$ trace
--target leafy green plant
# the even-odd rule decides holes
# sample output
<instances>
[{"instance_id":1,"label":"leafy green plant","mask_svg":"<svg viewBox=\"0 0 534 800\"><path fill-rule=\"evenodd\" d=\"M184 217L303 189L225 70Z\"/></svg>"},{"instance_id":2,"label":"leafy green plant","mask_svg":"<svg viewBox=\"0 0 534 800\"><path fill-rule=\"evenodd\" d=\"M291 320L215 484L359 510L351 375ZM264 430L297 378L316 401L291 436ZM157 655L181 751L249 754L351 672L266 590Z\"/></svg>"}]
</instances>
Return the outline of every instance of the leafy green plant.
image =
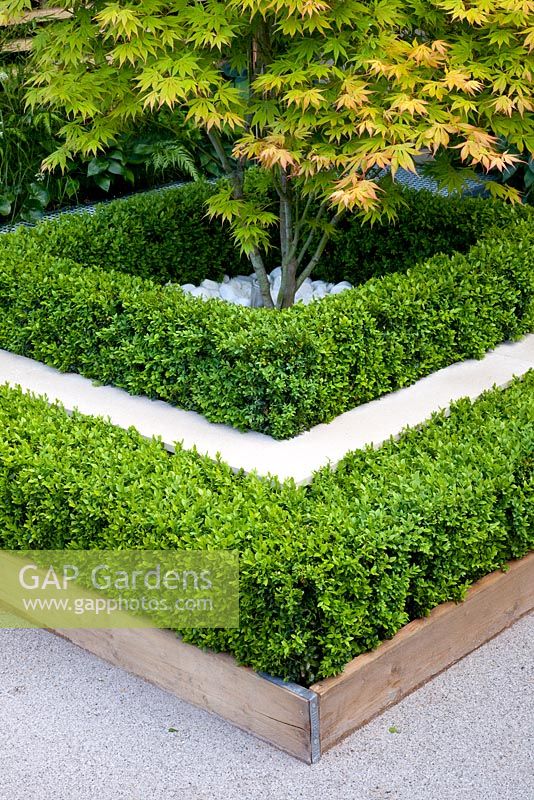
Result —
<instances>
[{"instance_id":1,"label":"leafy green plant","mask_svg":"<svg viewBox=\"0 0 534 800\"><path fill-rule=\"evenodd\" d=\"M57 148L56 132L64 121L59 114L48 111L26 109L24 101L24 84L28 77L27 66L23 63L0 65L0 218L11 220L17 217L32 222L38 220L48 205L53 195L62 199L74 196L73 187L65 177L57 181L50 175L41 175L39 171L43 159Z\"/></svg>"},{"instance_id":2,"label":"leafy green plant","mask_svg":"<svg viewBox=\"0 0 534 800\"><path fill-rule=\"evenodd\" d=\"M145 187L152 185L158 180L165 180L181 177L199 179L202 169L200 160L194 152L196 142L190 141L185 124L182 120L184 127L180 130L175 119L173 127L158 125L156 117L146 133L139 131L133 131L119 139L116 145L101 155L95 156L87 161L87 178L91 178L102 191L108 192L118 176L133 186L140 179Z\"/></svg>"},{"instance_id":3,"label":"leafy green plant","mask_svg":"<svg viewBox=\"0 0 534 800\"><path fill-rule=\"evenodd\" d=\"M197 645L233 654L242 663L280 677L308 684L341 671L346 662L392 635L407 622L447 600L460 600L472 582L534 548L534 371L504 390L489 391L474 403L461 399L449 412L379 448L350 453L335 471L326 468L317 473L310 488L233 473L227 465L179 448L171 457L157 440L147 441L132 429L123 431L100 419L66 414L60 407L10 388L0 387L0 546L10 549L119 548L236 549L240 555L240 629L182 630L183 638Z\"/></svg>"},{"instance_id":4,"label":"leafy green plant","mask_svg":"<svg viewBox=\"0 0 534 800\"><path fill-rule=\"evenodd\" d=\"M161 182L187 178L198 178L200 174L213 175L213 168L208 156L209 151L196 135L187 130L183 115L162 112L125 132L113 147L94 157L77 155L68 160L64 171L41 172L42 162L61 144L57 134L67 120L60 114L40 109L32 110L26 107L24 98L29 64L23 59L1 63L0 57L0 220L37 222L45 211L132 191L133 187L149 187Z\"/></svg>"},{"instance_id":5,"label":"leafy green plant","mask_svg":"<svg viewBox=\"0 0 534 800\"><path fill-rule=\"evenodd\" d=\"M124 154L119 150L113 150L108 155L93 158L88 164L87 171L87 176L92 177L98 187L107 193L111 187L112 176L119 175L124 178L132 184L135 182L133 171L124 165Z\"/></svg>"},{"instance_id":6,"label":"leafy green plant","mask_svg":"<svg viewBox=\"0 0 534 800\"><path fill-rule=\"evenodd\" d=\"M207 137L187 123L185 114L179 110L162 107L155 113L136 120L135 127L119 139L127 153L130 163L136 163L145 169L140 178L143 184L152 182L155 178L159 180L170 181L181 175L196 178L200 176L211 178L221 178L221 169Z\"/></svg>"},{"instance_id":7,"label":"leafy green plant","mask_svg":"<svg viewBox=\"0 0 534 800\"><path fill-rule=\"evenodd\" d=\"M459 360L480 356L499 343L534 329L534 229L530 207L512 208L497 202L436 199L407 195L406 200L421 220L421 238L430 257L395 272L379 266L388 260L390 230L376 231L366 244L374 260L375 276L355 289L307 306L297 306L279 314L234 306L215 300L204 302L183 293L176 285L159 285L154 281L193 280L195 275L220 278L224 272L239 272L242 266L229 238L205 219L201 201L217 188L201 182L177 190L114 202L92 215L75 215L5 236L0 241L0 347L41 360L64 371L77 371L89 377L205 414L210 420L287 438ZM337 261L343 274L361 261L356 251L349 262ZM457 218L447 204L464 209ZM417 257L418 239L408 252ZM400 226L397 243L402 244L404 233ZM342 239L335 245L347 252ZM451 245L465 252L446 251Z\"/></svg>"}]
</instances>

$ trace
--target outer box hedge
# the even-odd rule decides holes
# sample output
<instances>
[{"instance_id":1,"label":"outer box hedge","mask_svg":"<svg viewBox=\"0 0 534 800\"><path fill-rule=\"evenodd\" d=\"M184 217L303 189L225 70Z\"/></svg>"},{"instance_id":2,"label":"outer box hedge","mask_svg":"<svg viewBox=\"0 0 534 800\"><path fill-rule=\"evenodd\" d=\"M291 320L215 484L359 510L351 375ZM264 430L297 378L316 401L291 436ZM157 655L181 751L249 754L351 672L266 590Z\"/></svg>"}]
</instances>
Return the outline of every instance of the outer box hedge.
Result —
<instances>
[{"instance_id":1,"label":"outer box hedge","mask_svg":"<svg viewBox=\"0 0 534 800\"><path fill-rule=\"evenodd\" d=\"M410 619L422 615L443 601L461 598L469 584L534 547L534 371L504 390L492 390L473 403L464 399L420 428L406 431L398 441L348 455L335 472L325 469L317 473L311 486L296 488L292 482L277 484L254 476L234 475L227 466L183 450L170 457L159 442L145 440L133 430L123 431L101 420L65 413L61 408L5 387L0 388L0 546L7 549L118 548L238 549L240 556L241 629L185 631L183 637L195 644L233 653L242 664L303 683L338 673L347 661L393 634Z\"/></svg>"},{"instance_id":2,"label":"outer box hedge","mask_svg":"<svg viewBox=\"0 0 534 800\"><path fill-rule=\"evenodd\" d=\"M99 209L94 216L73 215L0 238L0 347L40 360L61 370L77 371L93 379L201 412L211 420L287 438L369 400L414 381L457 360L482 356L490 347L534 329L534 231L532 210L476 199L450 199L410 192L398 227L365 228L350 220L330 249L321 269L329 277L365 281L352 291L278 313L260 309L243 309L214 300L206 302L184 295L178 287L160 283L170 278L179 282L246 270L232 248L225 230L206 224L203 201L212 188L201 183L170 192L121 200Z\"/></svg>"}]
</instances>

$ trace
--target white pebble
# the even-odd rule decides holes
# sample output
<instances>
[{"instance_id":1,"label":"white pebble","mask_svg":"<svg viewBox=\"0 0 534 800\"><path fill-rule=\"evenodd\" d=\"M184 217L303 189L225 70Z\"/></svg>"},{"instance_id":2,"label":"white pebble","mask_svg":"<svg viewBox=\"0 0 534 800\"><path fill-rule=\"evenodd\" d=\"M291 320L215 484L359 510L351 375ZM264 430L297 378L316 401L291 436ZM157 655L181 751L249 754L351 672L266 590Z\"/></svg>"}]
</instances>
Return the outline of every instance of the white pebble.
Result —
<instances>
[{"instance_id":1,"label":"white pebble","mask_svg":"<svg viewBox=\"0 0 534 800\"><path fill-rule=\"evenodd\" d=\"M230 282L228 283L223 283L220 288L219 293L220 297L228 302L236 303L241 297L236 287Z\"/></svg>"},{"instance_id":2,"label":"white pebble","mask_svg":"<svg viewBox=\"0 0 534 800\"><path fill-rule=\"evenodd\" d=\"M313 291L311 284L304 282L300 288L297 291L295 295L295 302L303 301L306 299L311 299Z\"/></svg>"},{"instance_id":3,"label":"white pebble","mask_svg":"<svg viewBox=\"0 0 534 800\"><path fill-rule=\"evenodd\" d=\"M192 284L185 284L180 288L186 293L205 300L214 298L237 305L249 307L258 303L259 293L257 276L253 273L247 276L241 275L231 278L226 274L221 283L208 279L203 280L198 287ZM342 281L336 284L307 278L296 293L295 302L307 305L312 302L321 299L329 294L336 295L353 287L348 281ZM272 300L276 302L281 285L282 275L281 267L277 267L268 275Z\"/></svg>"},{"instance_id":4,"label":"white pebble","mask_svg":"<svg viewBox=\"0 0 534 800\"><path fill-rule=\"evenodd\" d=\"M200 287L204 288L210 291L213 291L218 292L219 290L219 285L220 284L215 281L208 279L206 279L201 282Z\"/></svg>"},{"instance_id":5,"label":"white pebble","mask_svg":"<svg viewBox=\"0 0 534 800\"><path fill-rule=\"evenodd\" d=\"M189 293L193 296L201 298L205 300L210 299L213 295L204 287L196 287Z\"/></svg>"},{"instance_id":6,"label":"white pebble","mask_svg":"<svg viewBox=\"0 0 534 800\"><path fill-rule=\"evenodd\" d=\"M343 281L333 286L329 294L335 295L352 288L352 286L348 281Z\"/></svg>"},{"instance_id":7,"label":"white pebble","mask_svg":"<svg viewBox=\"0 0 534 800\"><path fill-rule=\"evenodd\" d=\"M276 277L271 287L271 296L274 303L277 300L281 284L281 277Z\"/></svg>"}]
</instances>

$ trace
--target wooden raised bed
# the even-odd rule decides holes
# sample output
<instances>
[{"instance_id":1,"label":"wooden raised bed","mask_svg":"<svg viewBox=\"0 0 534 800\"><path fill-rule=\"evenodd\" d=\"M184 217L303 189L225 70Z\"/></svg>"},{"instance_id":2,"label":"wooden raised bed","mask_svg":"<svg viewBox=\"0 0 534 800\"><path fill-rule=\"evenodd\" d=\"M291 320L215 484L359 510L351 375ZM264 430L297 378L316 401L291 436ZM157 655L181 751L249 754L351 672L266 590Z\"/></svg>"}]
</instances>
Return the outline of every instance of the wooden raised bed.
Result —
<instances>
[{"instance_id":1,"label":"wooden raised bed","mask_svg":"<svg viewBox=\"0 0 534 800\"><path fill-rule=\"evenodd\" d=\"M240 666L230 656L206 652L178 640L171 632L153 629L138 630L63 630L55 632L109 662L146 679L186 701L219 715L228 721L308 763L316 762L323 753L356 729L430 679L499 633L534 608L534 552L511 564L507 572L496 572L476 582L461 604L446 603L438 607L426 618L413 621L372 652L359 656L349 663L340 675L319 682L309 689L281 681Z\"/></svg>"}]
</instances>

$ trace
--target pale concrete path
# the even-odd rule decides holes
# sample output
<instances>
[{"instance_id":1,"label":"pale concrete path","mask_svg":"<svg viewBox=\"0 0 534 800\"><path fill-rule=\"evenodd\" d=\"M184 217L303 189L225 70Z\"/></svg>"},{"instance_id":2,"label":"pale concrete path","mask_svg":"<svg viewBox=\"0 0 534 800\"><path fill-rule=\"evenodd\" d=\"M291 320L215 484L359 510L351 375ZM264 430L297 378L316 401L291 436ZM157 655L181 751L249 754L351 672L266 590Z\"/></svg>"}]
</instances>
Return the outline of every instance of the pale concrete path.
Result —
<instances>
[{"instance_id":1,"label":"pale concrete path","mask_svg":"<svg viewBox=\"0 0 534 800\"><path fill-rule=\"evenodd\" d=\"M182 442L185 448L196 447L199 452L214 457L218 454L234 469L254 470L260 475L275 475L282 479L291 477L298 483L308 483L314 471L329 463L334 465L348 452L371 444L378 445L406 427L423 423L434 412L448 407L454 400L466 396L473 399L488 388L505 385L515 376L521 375L534 367L534 333L517 342L501 345L480 360L470 360L447 367L419 381L415 384L344 413L328 424L322 424L290 440L281 442L255 432L241 432L225 425L211 423L197 413L178 409L166 403L132 396L114 387L93 385L91 381L75 374L65 374L38 362L0 350L0 383L8 383L61 402L70 411L75 408L86 414L107 417L116 425L126 428L134 425L145 437L159 436L171 452L175 442Z\"/></svg>"},{"instance_id":2,"label":"pale concrete path","mask_svg":"<svg viewBox=\"0 0 534 800\"><path fill-rule=\"evenodd\" d=\"M269 800L477 800L534 800L534 615L518 623L357 732L310 768L209 714L107 664L67 642L42 631L0 631L0 800Z\"/></svg>"}]
</instances>

